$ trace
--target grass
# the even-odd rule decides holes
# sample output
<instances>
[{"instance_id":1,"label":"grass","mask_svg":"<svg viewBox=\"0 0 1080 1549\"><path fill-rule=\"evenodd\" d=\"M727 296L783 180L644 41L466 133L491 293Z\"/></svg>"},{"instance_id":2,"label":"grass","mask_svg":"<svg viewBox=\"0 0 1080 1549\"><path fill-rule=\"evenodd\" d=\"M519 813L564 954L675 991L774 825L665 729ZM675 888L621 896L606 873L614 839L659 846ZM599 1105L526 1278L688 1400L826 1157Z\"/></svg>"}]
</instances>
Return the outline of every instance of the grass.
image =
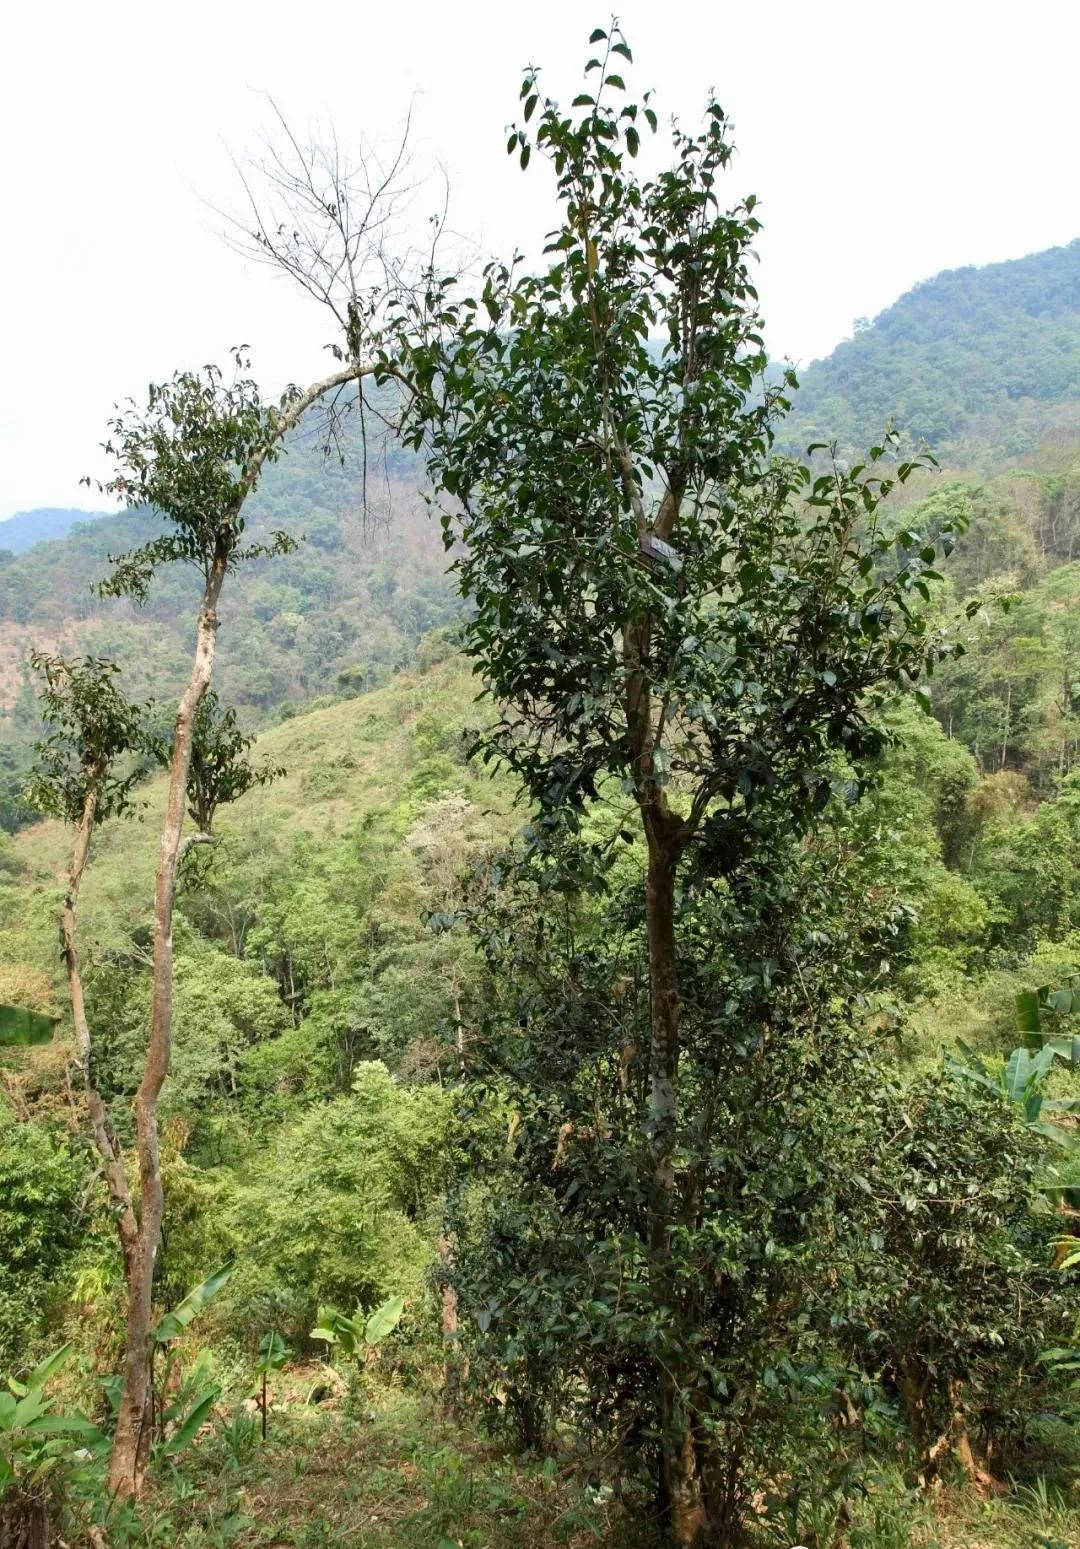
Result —
<instances>
[{"instance_id":1,"label":"grass","mask_svg":"<svg viewBox=\"0 0 1080 1549\"><path fill-rule=\"evenodd\" d=\"M372 1386L322 1407L304 1403L312 1372L282 1373L265 1444L250 1405L230 1409L176 1464L159 1472L137 1518L114 1520L109 1533L113 1549L327 1549L586 1549L643 1549L660 1543L655 1518L626 1508L601 1484L587 1457L568 1451L544 1458L515 1456L466 1424L448 1420L425 1391ZM1080 1476L1039 1475L985 1500L955 1479L928 1496L909 1488L898 1466L887 1466L869 1475L865 1492L852 1498L846 1523L835 1500L818 1502L795 1523L764 1520L749 1549L789 1549L796 1543L824 1549L1080 1549Z\"/></svg>"},{"instance_id":2,"label":"grass","mask_svg":"<svg viewBox=\"0 0 1080 1549\"><path fill-rule=\"evenodd\" d=\"M509 1549L524 1545L580 1545L600 1543L612 1527L608 1508L575 1474L557 1466L555 1459L519 1459L440 1415L431 1400L414 1393L387 1391L331 1411L294 1404L271 1412L271 1437L261 1443L256 1419L230 1420L157 1480L152 1495L128 1530L131 1545L210 1549L221 1546L313 1549L342 1544L355 1549Z\"/></svg>"}]
</instances>

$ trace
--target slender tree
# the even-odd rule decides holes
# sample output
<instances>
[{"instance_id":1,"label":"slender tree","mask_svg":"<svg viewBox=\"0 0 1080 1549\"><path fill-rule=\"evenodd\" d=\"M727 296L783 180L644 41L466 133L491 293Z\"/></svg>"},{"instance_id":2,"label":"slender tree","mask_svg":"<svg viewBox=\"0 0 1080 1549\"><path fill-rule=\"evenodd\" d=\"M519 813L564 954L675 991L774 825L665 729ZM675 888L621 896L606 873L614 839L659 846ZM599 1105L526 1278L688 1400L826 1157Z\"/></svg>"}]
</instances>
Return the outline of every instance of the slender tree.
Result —
<instances>
[{"instance_id":1,"label":"slender tree","mask_svg":"<svg viewBox=\"0 0 1080 1549\"><path fill-rule=\"evenodd\" d=\"M232 381L212 366L151 386L145 409L130 403L113 418L106 448L117 468L103 489L130 505L156 508L166 523L165 534L116 560L102 593L144 599L157 566L179 560L195 567L202 580L191 672L177 711L169 754L168 787L155 885L152 1012L144 1072L134 1102L142 1203L129 1287L124 1383L110 1469L110 1487L123 1495L140 1492L149 1442L150 1324L154 1262L161 1231L163 1200L158 1152L157 1101L170 1065L172 1033L172 918L188 800L197 822L208 787L200 775L193 795L189 786L199 710L211 683L221 594L227 575L247 559L285 553L295 540L281 531L256 544L245 540L246 508L266 466L282 454L288 437L308 415L322 416L326 446L342 453L341 428L348 411L364 407L363 381L400 375L381 343L390 296L407 291L412 259L394 248L395 223L408 188L408 124L391 154L366 146L359 160L303 145L279 114L283 148L243 175L250 207L248 220L233 223L238 245L278 268L328 309L335 323L329 347L337 367L305 388L289 387L277 402L264 401L243 351L235 351Z\"/></svg>"},{"instance_id":2,"label":"slender tree","mask_svg":"<svg viewBox=\"0 0 1080 1549\"><path fill-rule=\"evenodd\" d=\"M125 1492L139 1491L149 1439L148 1414L151 1299L154 1261L160 1235L163 1201L158 1152L157 1101L170 1064L172 1031L172 920L198 711L211 682L218 625L218 604L227 575L245 560L287 552L294 540L279 531L262 543L246 544L244 507L266 464L280 454L283 440L311 406L360 369L353 361L302 391L290 390L277 405L265 405L254 381L239 374L248 362L238 355L236 379L227 384L216 369L178 373L170 382L151 388L146 412L130 407L113 420L108 448L118 467L105 489L133 505L152 505L168 523L168 532L138 550L117 557L102 592L144 599L157 565L178 560L195 565L202 578L192 669L177 710L169 755L168 786L155 885L152 1012L145 1069L135 1099L135 1125L140 1171L141 1207L130 1276L124 1386L111 1465L111 1488Z\"/></svg>"},{"instance_id":3,"label":"slender tree","mask_svg":"<svg viewBox=\"0 0 1080 1549\"><path fill-rule=\"evenodd\" d=\"M48 735L36 745L37 758L26 795L35 807L72 827L74 844L60 916L61 946L68 983L76 1052L89 1120L117 1227L126 1273L129 1277L139 1230L122 1152L93 1073L91 1032L87 1017L76 931L78 898L95 831L102 823L131 809L133 785L145 772L154 747L145 727L145 709L126 700L118 685L119 669L111 660L89 657L72 660L35 652L30 663L41 683L40 704Z\"/></svg>"},{"instance_id":4,"label":"slender tree","mask_svg":"<svg viewBox=\"0 0 1080 1549\"><path fill-rule=\"evenodd\" d=\"M543 269L493 262L477 295L433 271L424 296L401 310L399 355L414 384L405 435L427 453L449 543L462 540L455 568L471 609L466 642L502 714L484 748L519 774L538 811L532 843L544 848L602 792L620 784L635 802L646 856L642 890L650 982L644 1231L657 1333L652 1348L662 1462L659 1490L678 1543L695 1543L708 1528L708 1386L694 1332L692 1278L674 1250L701 1210L678 1159L694 1143L693 1116L681 1103L679 898L697 877L721 878L751 864L764 830L806 833L834 790L841 761L859 769L881 740L868 712L884 693L912 686L946 647L930 633L917 605L936 575L934 548L906 530L889 537L876 522L880 503L912 465L890 466L882 446L853 469L833 463L820 475L769 455L791 376L768 377L748 258L759 224L752 198L725 212L718 190L732 153L728 122L712 99L700 134L673 129L671 166L647 181L633 171L642 132L657 128L649 97L628 101L622 73L631 51L617 26L593 33L584 89L568 110L542 94L535 69L522 82L522 122L508 144L526 168L535 148L552 164L559 214Z\"/></svg>"}]
</instances>

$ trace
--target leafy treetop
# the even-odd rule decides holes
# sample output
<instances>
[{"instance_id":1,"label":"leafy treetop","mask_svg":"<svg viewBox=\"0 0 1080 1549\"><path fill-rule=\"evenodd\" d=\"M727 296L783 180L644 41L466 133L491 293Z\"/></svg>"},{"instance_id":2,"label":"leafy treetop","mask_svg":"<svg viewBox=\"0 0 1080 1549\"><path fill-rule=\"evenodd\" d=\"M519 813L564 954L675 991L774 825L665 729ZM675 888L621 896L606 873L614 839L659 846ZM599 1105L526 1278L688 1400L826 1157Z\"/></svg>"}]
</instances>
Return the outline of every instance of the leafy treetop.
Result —
<instances>
[{"instance_id":1,"label":"leafy treetop","mask_svg":"<svg viewBox=\"0 0 1080 1549\"><path fill-rule=\"evenodd\" d=\"M874 696L913 685L951 647L919 611L937 572L935 546L912 530L886 531L876 518L880 504L916 464L883 470L884 444L853 468L835 464L822 476L770 454L786 391L770 387L748 257L759 226L753 197L723 211L717 189L732 154L728 120L714 100L697 135L674 128L671 168L643 181L633 169L642 127L657 128L649 97L628 101L621 70L631 51L615 25L595 32L583 90L568 111L541 93L535 68L522 83L523 120L507 144L526 167L535 147L552 165L561 220L548 239L549 266L527 274L520 259L488 265L479 297L433 272L422 301L402 311L398 337L415 386L404 425L412 446L426 448L436 489L447 498L443 531L465 541L456 565L462 591L475 605L466 640L504 714L493 745L544 809L571 811L595 793L601 776L614 773L679 851L705 821L727 832L763 800L799 825L828 798L838 750L856 763L880 741L867 713ZM682 811L666 811L669 781Z\"/></svg>"},{"instance_id":2,"label":"leafy treetop","mask_svg":"<svg viewBox=\"0 0 1080 1549\"><path fill-rule=\"evenodd\" d=\"M36 744L36 763L27 788L28 801L38 809L75 826L81 821L92 796L97 821L129 811L133 786L145 775L147 761L156 751L145 722L149 707L130 702L118 686L119 667L107 659L88 656L70 659L34 652L30 665L41 681L40 704L48 735Z\"/></svg>"},{"instance_id":3,"label":"leafy treetop","mask_svg":"<svg viewBox=\"0 0 1080 1549\"><path fill-rule=\"evenodd\" d=\"M270 766L257 767L246 756L255 738L240 732L235 709L222 708L217 694L211 689L200 702L195 715L193 746L187 788L189 815L202 835L211 833L218 806L235 801L254 787L264 785L284 775L284 769Z\"/></svg>"},{"instance_id":4,"label":"leafy treetop","mask_svg":"<svg viewBox=\"0 0 1080 1549\"><path fill-rule=\"evenodd\" d=\"M103 449L117 461L117 472L99 488L133 506L151 506L171 523L171 531L128 553L110 557L115 569L98 587L104 596L132 595L143 602L155 568L160 563L181 560L197 565L208 583L213 570L230 570L239 560L288 551L295 544L284 532L273 532L270 543L241 548L245 521L241 510L264 465L280 455L282 427L302 396L295 387L288 388L277 405L265 403L257 383L246 374L251 363L242 349L233 350L234 374L230 383L212 363L197 372L179 371L168 382L150 385L146 410L131 402L110 421L110 436Z\"/></svg>"}]
</instances>

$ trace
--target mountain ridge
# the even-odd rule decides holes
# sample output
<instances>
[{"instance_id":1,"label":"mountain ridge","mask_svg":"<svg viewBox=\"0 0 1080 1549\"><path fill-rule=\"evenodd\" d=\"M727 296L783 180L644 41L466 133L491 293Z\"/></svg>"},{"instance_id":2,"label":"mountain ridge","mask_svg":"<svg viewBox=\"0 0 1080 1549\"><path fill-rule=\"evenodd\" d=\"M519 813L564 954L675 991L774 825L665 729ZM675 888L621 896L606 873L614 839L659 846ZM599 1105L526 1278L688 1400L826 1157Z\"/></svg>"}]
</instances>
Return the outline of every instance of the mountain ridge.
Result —
<instances>
[{"instance_id":1,"label":"mountain ridge","mask_svg":"<svg viewBox=\"0 0 1080 1549\"><path fill-rule=\"evenodd\" d=\"M910 442L923 442L955 463L1002 461L1024 454L1053 432L1080 431L1080 240L998 263L945 270L913 287L823 358L804 368L782 439L784 449L800 453L811 440L837 441L843 453L863 453L891 419Z\"/></svg>"},{"instance_id":2,"label":"mountain ridge","mask_svg":"<svg viewBox=\"0 0 1080 1549\"><path fill-rule=\"evenodd\" d=\"M116 510L88 510L80 508L37 507L16 512L9 517L0 521L0 555L7 554L21 555L40 543L65 539L76 526L117 514Z\"/></svg>"}]
</instances>

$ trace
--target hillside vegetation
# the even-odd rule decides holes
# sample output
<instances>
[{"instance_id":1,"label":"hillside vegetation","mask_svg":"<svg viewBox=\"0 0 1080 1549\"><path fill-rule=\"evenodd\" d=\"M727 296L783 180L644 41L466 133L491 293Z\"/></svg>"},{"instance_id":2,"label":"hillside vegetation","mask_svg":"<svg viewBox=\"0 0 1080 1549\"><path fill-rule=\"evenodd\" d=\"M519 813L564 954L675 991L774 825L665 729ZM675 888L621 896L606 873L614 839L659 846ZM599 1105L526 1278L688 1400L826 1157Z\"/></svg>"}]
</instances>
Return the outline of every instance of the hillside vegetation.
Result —
<instances>
[{"instance_id":1,"label":"hillside vegetation","mask_svg":"<svg viewBox=\"0 0 1080 1549\"><path fill-rule=\"evenodd\" d=\"M1037 571L1072 558L1075 544L1080 420L1080 239L1067 247L1000 264L949 271L917 287L804 373L779 445L800 453L810 441L835 438L848 456L864 453L891 418L912 440L926 439L947 469L958 469L980 512L998 511L1003 521L979 519L980 545L1012 545L1009 566L990 556L966 562L1011 571L1022 590ZM423 474L414 455L373 440L368 480L361 479L359 432L353 424L346 464L324 456L318 437L294 436L287 456L270 468L251 508L254 537L283 527L306 541L283 561L252 566L237 582L227 627L245 649L222 652L222 694L253 727L318 696L364 691L412 661L420 635L456 619L459 609L438 530L419 497ZM168 703L183 679L195 580L181 570L161 577L146 608L95 597L90 588L108 569L108 558L155 533L155 519L139 512L106 517L74 512L32 512L13 520L9 556L0 553L0 827L24 820L19 794L37 724L25 669L31 645L109 655L123 665L133 691Z\"/></svg>"},{"instance_id":2,"label":"hillside vegetation","mask_svg":"<svg viewBox=\"0 0 1080 1549\"><path fill-rule=\"evenodd\" d=\"M255 760L287 769L281 780L247 795L227 818L214 856L185 873L176 932L176 1048L163 1111L169 1230L159 1266L160 1300L174 1304L210 1265L235 1257L239 1267L199 1334L212 1343L230 1431L205 1442L193 1464L203 1503L163 1487L154 1508L192 1546L218 1522L242 1546L273 1523L281 1542L311 1543L304 1532L360 1531L371 1544L436 1549L448 1539L488 1544L557 1543L619 1530L613 1501L562 1468L511 1459L467 1426L440 1418L424 1396L438 1348L438 1238L445 1160L440 1149L464 1037L470 1061L483 1047L485 1021L503 997L463 928L438 927L466 906L470 878L492 866L526 819L511 782L466 763L461 732L485 718L471 671L442 638L427 638L419 667L366 696L302 712L258 738ZM1034 982L1059 981L1080 957L1080 810L1070 781L1040 803L1033 789L987 774L923 712L907 709L895 723L904 743L884 761L882 786L852 816L836 805L818 841L846 876L837 910L860 929L864 954L889 960L875 1016L892 1032L895 1066L916 1083L961 1036L991 1062L1014 1041L1012 997ZM32 1140L38 1188L45 1178L60 1211L89 1185L88 1158L69 1132L71 1036L55 950L55 921L70 847L67 832L53 821L24 829L0 849L0 997L61 1016L57 1041L4 1062L0 1103L0 1174L13 1181L11 1229L22 1219L14 1160ZM131 820L103 832L85 888L81 927L92 1018L102 1033L96 1073L125 1139L149 992L149 896L162 784L156 781ZM34 1248L0 1272L0 1364L18 1362L22 1339L39 1349L70 1335L112 1349L120 1326L122 1292L106 1222L95 1213L75 1230L39 1216ZM410 1340L347 1399L308 1338L322 1303L373 1305L401 1291L409 1298ZM899 1477L878 1476L867 1504L868 1525L887 1517L911 1544L966 1545L980 1512L962 1493L946 1497L944 1518L905 1493ZM276 1326L296 1354L290 1371L275 1380L269 1449L259 1452L247 1395L252 1338ZM1068 1508L1054 1489L1041 1509L1006 1500L993 1514L994 1543L1026 1545L1034 1524L1068 1545ZM359 1458L367 1461L360 1493L340 1491ZM611 792L614 822L625 805Z\"/></svg>"},{"instance_id":3,"label":"hillside vegetation","mask_svg":"<svg viewBox=\"0 0 1080 1549\"><path fill-rule=\"evenodd\" d=\"M923 441L952 466L1011 460L1060 428L1075 431L1080 415L1080 238L1066 246L1005 262L946 271L916 286L871 321L865 321L824 360L815 361L800 373L800 385L784 435L785 445L797 451L813 440L837 441L845 455L859 454L875 441L887 420L915 443Z\"/></svg>"},{"instance_id":4,"label":"hillside vegetation","mask_svg":"<svg viewBox=\"0 0 1080 1549\"><path fill-rule=\"evenodd\" d=\"M1080 1036L1080 386L1075 285L1080 246L922 286L836 353L788 420L769 383L752 275L757 203L716 206L732 130L716 101L656 178L639 173L638 147L658 114L626 87L633 54L616 21L591 33L583 89L567 110L526 70L510 152L553 163L556 227L538 273L493 263L479 287L401 267L386 245L405 153L379 183L349 178L343 150L287 143L271 174L303 213L259 224L258 251L328 304L338 330L327 377L268 401L240 351L233 372L179 370L110 422L111 490L130 508L0 562L5 717L0 799L0 1549L517 1549L1080 1549ZM326 459L310 426L333 392L401 382L399 438L382 469ZM773 454L827 413L844 446L893 411L949 455L947 473L884 446L818 470Z\"/></svg>"}]
</instances>

